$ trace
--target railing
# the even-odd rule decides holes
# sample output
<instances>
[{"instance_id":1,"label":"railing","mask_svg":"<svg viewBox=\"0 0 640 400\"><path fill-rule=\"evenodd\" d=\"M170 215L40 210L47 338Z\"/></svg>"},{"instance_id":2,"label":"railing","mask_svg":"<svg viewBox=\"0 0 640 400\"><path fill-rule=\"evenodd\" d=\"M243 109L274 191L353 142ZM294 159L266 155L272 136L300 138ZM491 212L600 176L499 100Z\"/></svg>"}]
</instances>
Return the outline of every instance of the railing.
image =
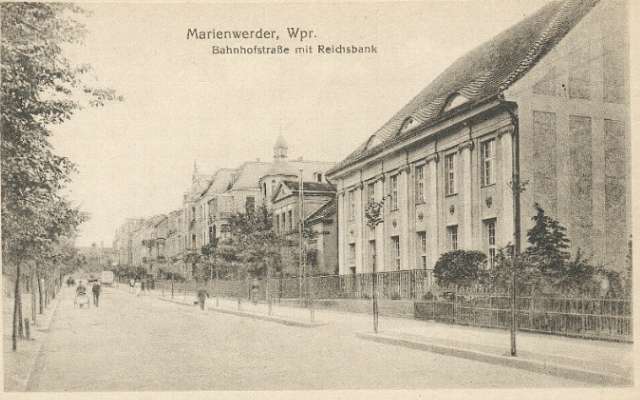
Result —
<instances>
[{"instance_id":1,"label":"railing","mask_svg":"<svg viewBox=\"0 0 640 400\"><path fill-rule=\"evenodd\" d=\"M528 297L518 297L516 316L519 330L576 337L632 342L632 333L631 299L587 298L574 298L547 296ZM456 324L508 329L511 322L510 299L508 295L500 295L476 293L469 295L454 295L449 299L440 299L428 301L419 301L415 303L415 318Z\"/></svg>"},{"instance_id":2,"label":"railing","mask_svg":"<svg viewBox=\"0 0 640 400\"><path fill-rule=\"evenodd\" d=\"M435 285L430 270L403 270L376 273L378 296L381 301L400 300L414 301L415 318L455 324L507 329L510 325L510 298L508 293L497 293L487 288L451 289L441 288ZM519 330L587 338L623 341L632 341L631 299L557 297L541 296L519 296L517 300L517 317ZM317 300L342 299L371 299L372 293L373 273L344 275L312 276L303 281L303 295ZM296 277L277 278L259 281L258 299L265 301L268 287L272 301L278 302L282 299L297 299L300 295L300 280ZM199 285L206 285L211 295L238 298L249 298L252 280L242 280L214 280ZM174 293L183 294L186 286L187 293L194 293L198 284L191 282L184 283L174 282ZM170 282L162 282L166 290L170 288Z\"/></svg>"}]
</instances>

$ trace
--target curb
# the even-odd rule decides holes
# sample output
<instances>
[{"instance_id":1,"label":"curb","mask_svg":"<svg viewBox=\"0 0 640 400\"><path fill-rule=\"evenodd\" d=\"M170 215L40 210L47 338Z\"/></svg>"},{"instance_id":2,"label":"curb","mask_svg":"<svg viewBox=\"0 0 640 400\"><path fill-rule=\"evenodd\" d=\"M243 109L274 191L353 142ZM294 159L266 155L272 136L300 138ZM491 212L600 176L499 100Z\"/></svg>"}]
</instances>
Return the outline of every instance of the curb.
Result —
<instances>
[{"instance_id":1,"label":"curb","mask_svg":"<svg viewBox=\"0 0 640 400\"><path fill-rule=\"evenodd\" d=\"M540 373L600 385L633 386L633 379L619 375L571 367L553 363L543 362L494 354L451 346L441 345L428 342L405 339L391 335L357 332L356 336L362 339L381 343L402 346L408 348L477 361Z\"/></svg>"},{"instance_id":2,"label":"curb","mask_svg":"<svg viewBox=\"0 0 640 400\"><path fill-rule=\"evenodd\" d=\"M306 322L297 320L293 320L275 316L271 316L247 312L216 308L207 308L207 311L217 312L227 314L251 318L252 319L268 321L278 323L285 325L309 328L317 327L327 325L325 322ZM185 306L192 307L192 305L187 303L158 297L158 299L163 301Z\"/></svg>"}]
</instances>

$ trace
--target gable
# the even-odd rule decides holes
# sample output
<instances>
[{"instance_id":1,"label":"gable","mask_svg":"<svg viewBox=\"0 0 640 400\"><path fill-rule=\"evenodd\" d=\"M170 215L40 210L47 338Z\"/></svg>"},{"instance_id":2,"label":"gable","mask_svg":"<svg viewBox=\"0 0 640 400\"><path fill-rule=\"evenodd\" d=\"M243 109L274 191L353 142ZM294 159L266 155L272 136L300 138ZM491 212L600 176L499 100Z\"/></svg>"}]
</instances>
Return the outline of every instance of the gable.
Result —
<instances>
[{"instance_id":1,"label":"gable","mask_svg":"<svg viewBox=\"0 0 640 400\"><path fill-rule=\"evenodd\" d=\"M272 203L275 203L279 201L292 195L293 193L287 186L280 182L277 188L272 197Z\"/></svg>"}]
</instances>

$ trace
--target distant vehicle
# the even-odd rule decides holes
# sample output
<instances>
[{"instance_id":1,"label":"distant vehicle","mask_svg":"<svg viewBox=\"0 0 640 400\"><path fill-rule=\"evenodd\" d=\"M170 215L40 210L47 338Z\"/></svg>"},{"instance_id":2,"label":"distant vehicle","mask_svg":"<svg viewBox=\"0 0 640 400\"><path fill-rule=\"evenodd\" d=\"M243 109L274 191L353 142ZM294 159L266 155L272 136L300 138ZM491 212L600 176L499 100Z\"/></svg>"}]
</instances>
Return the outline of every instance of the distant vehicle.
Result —
<instances>
[{"instance_id":1,"label":"distant vehicle","mask_svg":"<svg viewBox=\"0 0 640 400\"><path fill-rule=\"evenodd\" d=\"M101 275L101 283L104 285L109 285L109 286L113 285L114 279L114 273L111 271L103 271Z\"/></svg>"}]
</instances>

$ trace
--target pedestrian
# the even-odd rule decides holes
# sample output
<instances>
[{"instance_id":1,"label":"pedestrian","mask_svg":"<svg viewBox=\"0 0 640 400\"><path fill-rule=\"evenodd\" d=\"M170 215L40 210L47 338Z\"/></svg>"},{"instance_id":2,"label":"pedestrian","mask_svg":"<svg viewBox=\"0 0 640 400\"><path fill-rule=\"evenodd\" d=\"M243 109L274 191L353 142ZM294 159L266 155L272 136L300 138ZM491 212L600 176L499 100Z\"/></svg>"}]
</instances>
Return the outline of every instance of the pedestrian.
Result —
<instances>
[{"instance_id":1,"label":"pedestrian","mask_svg":"<svg viewBox=\"0 0 640 400\"><path fill-rule=\"evenodd\" d=\"M99 303L99 299L101 290L101 286L99 281L95 282L92 288L93 296L93 301L95 306L98 307Z\"/></svg>"},{"instance_id":2,"label":"pedestrian","mask_svg":"<svg viewBox=\"0 0 640 400\"><path fill-rule=\"evenodd\" d=\"M258 301L259 283L258 279L254 278L252 282L251 289L251 300L254 305L257 305Z\"/></svg>"},{"instance_id":3,"label":"pedestrian","mask_svg":"<svg viewBox=\"0 0 640 400\"><path fill-rule=\"evenodd\" d=\"M198 302L202 311L203 310L205 309L205 304L206 298L208 298L210 297L208 292L205 288L198 290L197 294Z\"/></svg>"},{"instance_id":4,"label":"pedestrian","mask_svg":"<svg viewBox=\"0 0 640 400\"><path fill-rule=\"evenodd\" d=\"M141 290L141 282L136 279L134 284L135 294L136 296L140 296Z\"/></svg>"},{"instance_id":5,"label":"pedestrian","mask_svg":"<svg viewBox=\"0 0 640 400\"><path fill-rule=\"evenodd\" d=\"M134 293L134 288L135 282L133 278L132 277L129 281L129 285L130 287L129 291L130 293Z\"/></svg>"}]
</instances>

